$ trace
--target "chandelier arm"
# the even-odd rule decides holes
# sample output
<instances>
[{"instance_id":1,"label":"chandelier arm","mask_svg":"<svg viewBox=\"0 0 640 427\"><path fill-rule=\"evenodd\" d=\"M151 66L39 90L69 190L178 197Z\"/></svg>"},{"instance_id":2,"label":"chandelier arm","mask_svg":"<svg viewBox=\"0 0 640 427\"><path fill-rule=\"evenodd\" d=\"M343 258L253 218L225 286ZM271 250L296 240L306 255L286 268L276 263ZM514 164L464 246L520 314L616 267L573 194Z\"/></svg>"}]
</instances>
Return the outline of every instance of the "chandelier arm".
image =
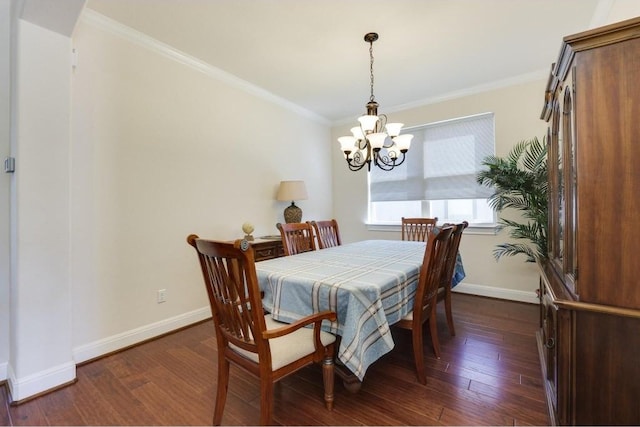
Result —
<instances>
[{"instance_id":1,"label":"chandelier arm","mask_svg":"<svg viewBox=\"0 0 640 427\"><path fill-rule=\"evenodd\" d=\"M393 158L387 155L381 155L379 154L375 156L374 160L374 164L384 170L389 171L395 167L400 165L404 162L406 157L406 153L401 153L402 157L401 161L397 161L398 158Z\"/></svg>"},{"instance_id":2,"label":"chandelier arm","mask_svg":"<svg viewBox=\"0 0 640 427\"><path fill-rule=\"evenodd\" d=\"M406 157L406 153L403 152L402 155L402 160L399 162L396 161L395 164L395 166L398 166L404 163Z\"/></svg>"},{"instance_id":3,"label":"chandelier arm","mask_svg":"<svg viewBox=\"0 0 640 427\"><path fill-rule=\"evenodd\" d=\"M391 167L395 166L395 160L387 155L383 155L379 152L376 156L375 158L375 162L376 166L384 166Z\"/></svg>"},{"instance_id":4,"label":"chandelier arm","mask_svg":"<svg viewBox=\"0 0 640 427\"><path fill-rule=\"evenodd\" d=\"M350 171L358 171L364 168L365 165L367 165L367 169L370 170L370 162L366 162L359 165L354 165L350 163L348 163L348 164Z\"/></svg>"},{"instance_id":5,"label":"chandelier arm","mask_svg":"<svg viewBox=\"0 0 640 427\"><path fill-rule=\"evenodd\" d=\"M376 125L376 131L379 132L384 132L385 130L386 125L387 121L387 116L384 114L378 114L378 121Z\"/></svg>"},{"instance_id":6,"label":"chandelier arm","mask_svg":"<svg viewBox=\"0 0 640 427\"><path fill-rule=\"evenodd\" d=\"M390 164L385 162L382 158L382 156L376 156L374 159L374 165L384 171L390 171L397 165L393 163Z\"/></svg>"},{"instance_id":7,"label":"chandelier arm","mask_svg":"<svg viewBox=\"0 0 640 427\"><path fill-rule=\"evenodd\" d=\"M357 139L357 146L359 150L362 150L367 149L367 158L370 158L370 149L368 140L366 137L364 129L363 130L361 126L361 131L363 135L363 139Z\"/></svg>"},{"instance_id":8,"label":"chandelier arm","mask_svg":"<svg viewBox=\"0 0 640 427\"><path fill-rule=\"evenodd\" d=\"M369 171L370 170L371 158L371 148L366 144L362 147L359 146L359 150L367 149L366 158L360 151L354 152L351 160L347 154L346 161L351 171L358 171L362 169L366 164ZM360 145L360 140L358 140L358 145Z\"/></svg>"}]
</instances>

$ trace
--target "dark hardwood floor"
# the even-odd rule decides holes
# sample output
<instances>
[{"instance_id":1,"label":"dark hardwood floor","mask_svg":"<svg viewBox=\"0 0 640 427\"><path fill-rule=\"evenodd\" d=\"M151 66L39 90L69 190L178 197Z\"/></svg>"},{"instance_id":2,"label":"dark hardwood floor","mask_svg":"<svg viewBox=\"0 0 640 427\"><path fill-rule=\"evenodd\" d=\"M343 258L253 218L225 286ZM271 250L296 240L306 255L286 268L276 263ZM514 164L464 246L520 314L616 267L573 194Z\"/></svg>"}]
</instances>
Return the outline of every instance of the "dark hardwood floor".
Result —
<instances>
[{"instance_id":1,"label":"dark hardwood floor","mask_svg":"<svg viewBox=\"0 0 640 427\"><path fill-rule=\"evenodd\" d=\"M420 385L415 378L409 330L394 330L395 349L371 366L358 393L349 393L337 379L334 411L325 410L322 399L322 380L320 367L308 367L276 384L274 422L283 425L549 425L534 334L538 326L538 306L459 294L454 294L453 303L457 335L450 338L442 309L438 318L442 355L440 360L434 359L430 339L426 339L427 386ZM210 320L155 340L77 367L77 383L15 406L8 406L6 387L0 387L0 425L205 425L211 423L215 394L216 370L216 344ZM222 424L230 425L256 425L259 421L259 386L255 378L232 365L229 392Z\"/></svg>"}]
</instances>

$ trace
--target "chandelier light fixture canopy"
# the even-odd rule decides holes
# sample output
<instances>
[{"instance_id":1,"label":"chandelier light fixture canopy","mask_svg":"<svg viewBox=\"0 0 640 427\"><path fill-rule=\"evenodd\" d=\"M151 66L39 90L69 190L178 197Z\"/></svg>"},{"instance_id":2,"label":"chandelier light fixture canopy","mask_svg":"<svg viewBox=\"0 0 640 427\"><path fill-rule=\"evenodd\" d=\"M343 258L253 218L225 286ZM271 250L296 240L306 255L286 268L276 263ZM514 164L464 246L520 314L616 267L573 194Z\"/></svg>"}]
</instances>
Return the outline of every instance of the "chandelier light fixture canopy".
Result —
<instances>
[{"instance_id":1,"label":"chandelier light fixture canopy","mask_svg":"<svg viewBox=\"0 0 640 427\"><path fill-rule=\"evenodd\" d=\"M378 114L378 104L375 100L374 92L373 55L373 42L379 38L378 33L367 33L363 38L369 44L370 64L370 98L366 106L366 114L358 118L359 125L351 128L352 136L343 136L338 139L350 170L357 171L361 169L366 165L369 172L371 168L371 163L383 170L388 171L403 163L411 142L413 135L407 134L400 135L403 123L387 123L387 117L383 114Z\"/></svg>"}]
</instances>

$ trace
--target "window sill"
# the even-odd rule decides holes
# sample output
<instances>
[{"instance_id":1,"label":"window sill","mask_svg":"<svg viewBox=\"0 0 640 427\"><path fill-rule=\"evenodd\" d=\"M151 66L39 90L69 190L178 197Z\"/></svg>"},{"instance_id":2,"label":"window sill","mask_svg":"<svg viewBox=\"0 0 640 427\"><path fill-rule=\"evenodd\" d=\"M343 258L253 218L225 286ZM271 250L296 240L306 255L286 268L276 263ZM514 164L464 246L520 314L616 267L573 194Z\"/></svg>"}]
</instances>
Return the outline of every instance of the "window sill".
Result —
<instances>
[{"instance_id":1,"label":"window sill","mask_svg":"<svg viewBox=\"0 0 640 427\"><path fill-rule=\"evenodd\" d=\"M465 232L465 233L477 235L495 235L498 233L499 229L497 224L475 224L473 225L469 225ZM397 223L365 223L368 231L401 232L401 224Z\"/></svg>"}]
</instances>

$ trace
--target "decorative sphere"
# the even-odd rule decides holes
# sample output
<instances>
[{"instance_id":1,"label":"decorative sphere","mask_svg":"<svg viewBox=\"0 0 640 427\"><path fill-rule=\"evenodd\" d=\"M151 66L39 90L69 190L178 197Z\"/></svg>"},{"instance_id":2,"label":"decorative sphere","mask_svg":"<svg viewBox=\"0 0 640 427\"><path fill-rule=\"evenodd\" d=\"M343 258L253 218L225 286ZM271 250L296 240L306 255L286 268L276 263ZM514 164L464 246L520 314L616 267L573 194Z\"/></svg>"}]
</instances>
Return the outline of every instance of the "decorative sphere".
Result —
<instances>
[{"instance_id":1,"label":"decorative sphere","mask_svg":"<svg viewBox=\"0 0 640 427\"><path fill-rule=\"evenodd\" d=\"M254 227L251 223L247 222L242 225L242 229L245 234L249 235L254 231Z\"/></svg>"}]
</instances>

